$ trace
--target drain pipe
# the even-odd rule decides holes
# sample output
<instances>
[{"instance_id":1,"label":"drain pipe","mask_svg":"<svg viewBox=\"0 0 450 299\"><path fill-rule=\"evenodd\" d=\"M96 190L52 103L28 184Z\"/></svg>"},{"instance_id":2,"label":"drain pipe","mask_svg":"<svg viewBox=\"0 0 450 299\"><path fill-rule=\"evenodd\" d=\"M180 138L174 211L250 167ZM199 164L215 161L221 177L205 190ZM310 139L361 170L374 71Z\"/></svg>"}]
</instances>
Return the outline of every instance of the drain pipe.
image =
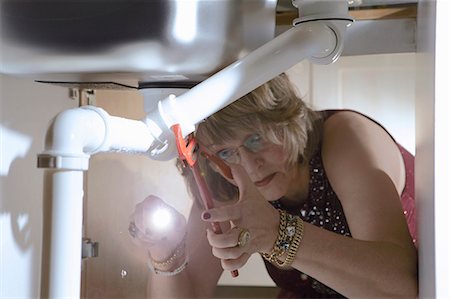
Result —
<instances>
[{"instance_id":1,"label":"drain pipe","mask_svg":"<svg viewBox=\"0 0 450 299\"><path fill-rule=\"evenodd\" d=\"M298 0L300 17L294 20L294 27L288 30L236 62L230 65L179 96L170 95L154 105L155 109L148 113L144 121L151 128L158 128L158 136L154 135L155 141L164 140L162 143L153 145L159 150L149 153L150 157L157 160L174 158L177 154L174 138L170 128L176 124L180 125L184 137L195 131L195 125L214 113L238 99L301 61L306 59L316 64L330 64L337 60L343 50L343 39L346 29L353 21L348 15L348 4L346 0L320 0ZM310 4L313 2L320 2L320 10L314 9L318 3ZM301 4L308 4L305 11L301 9ZM152 101L147 99L144 92L144 101Z\"/></svg>"},{"instance_id":2,"label":"drain pipe","mask_svg":"<svg viewBox=\"0 0 450 299\"><path fill-rule=\"evenodd\" d=\"M100 152L109 151L123 151L135 153L145 153L153 142L153 138L144 122L109 116L103 109L90 106L78 108L64 111L53 119L47 133L45 145L46 150L38 156L38 168L46 168L44 176L44 196L43 239L41 281L41 298L80 298L81 263L82 249L83 189L83 172L87 170L90 155Z\"/></svg>"},{"instance_id":3,"label":"drain pipe","mask_svg":"<svg viewBox=\"0 0 450 299\"><path fill-rule=\"evenodd\" d=\"M158 102L149 104L151 111L142 121L131 120L110 116L102 109L89 106L68 110L61 113L53 120L47 132L45 151L38 156L38 167L46 169L44 191L44 232L42 262L41 297L48 298L80 298L82 232L83 172L87 170L90 156L96 153L110 151L132 153L145 153L155 160L168 160L177 156L175 139L170 129L172 125L179 124L184 137L194 131L197 123L304 59L308 59L316 63L328 64L335 61L341 53L343 37L346 28L353 20L347 16L348 5L346 0L296 0L300 17L294 21L294 27L186 92L181 91L178 96L172 94ZM313 2L325 3L317 10ZM303 3L307 9L301 10Z\"/></svg>"}]
</instances>

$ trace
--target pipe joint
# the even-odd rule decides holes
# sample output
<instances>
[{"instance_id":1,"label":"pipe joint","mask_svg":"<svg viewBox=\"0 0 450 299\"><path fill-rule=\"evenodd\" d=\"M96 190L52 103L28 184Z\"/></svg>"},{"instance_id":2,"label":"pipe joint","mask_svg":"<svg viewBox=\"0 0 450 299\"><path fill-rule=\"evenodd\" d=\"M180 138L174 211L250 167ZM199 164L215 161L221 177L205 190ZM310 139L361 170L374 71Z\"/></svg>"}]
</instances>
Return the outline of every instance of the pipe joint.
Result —
<instances>
[{"instance_id":1,"label":"pipe joint","mask_svg":"<svg viewBox=\"0 0 450 299\"><path fill-rule=\"evenodd\" d=\"M176 105L177 97L188 91L186 88L145 88L140 90L144 97L144 109L147 115L143 120L147 127L154 140L146 155L155 160L169 160L175 158L178 153L175 144L175 139L170 128L173 124L178 124L182 126L183 133L189 133L195 130L188 130L184 129L186 126L182 116L190 112L188 111L184 111L180 112Z\"/></svg>"},{"instance_id":2,"label":"pipe joint","mask_svg":"<svg viewBox=\"0 0 450 299\"><path fill-rule=\"evenodd\" d=\"M102 109L95 107L85 106L83 107L66 110L58 114L51 122L45 138L45 150L43 154L38 155L38 167L45 168L87 170L90 155L99 151L104 147L108 138L107 115Z\"/></svg>"},{"instance_id":3,"label":"pipe joint","mask_svg":"<svg viewBox=\"0 0 450 299\"><path fill-rule=\"evenodd\" d=\"M331 64L338 60L338 59L342 53L344 44L344 35L347 27L351 26L351 22L347 20L333 20L325 21L321 20L320 23L327 27L327 33L329 36L329 41L332 41L332 45L327 48L323 48L323 50L317 53L308 59L313 63L324 65ZM320 22L319 21L310 21L313 22Z\"/></svg>"},{"instance_id":4,"label":"pipe joint","mask_svg":"<svg viewBox=\"0 0 450 299\"><path fill-rule=\"evenodd\" d=\"M348 0L323 0L319 1L315 0L292 0L293 6L297 8L299 17L292 22L294 26L304 22L320 20L346 20L353 21L353 19L349 16L348 11Z\"/></svg>"},{"instance_id":5,"label":"pipe joint","mask_svg":"<svg viewBox=\"0 0 450 299\"><path fill-rule=\"evenodd\" d=\"M293 20L293 24L295 27L300 26L304 26L308 24L319 23L327 27L327 32L323 32L323 36L328 35L328 40L334 43L329 47L325 47L319 52L308 59L315 64L322 64L324 65L334 63L340 56L343 50L344 35L347 29L354 21L348 13L348 4L347 0L325 0L321 1L311 0L293 0L292 4L299 9L299 17Z\"/></svg>"},{"instance_id":6,"label":"pipe joint","mask_svg":"<svg viewBox=\"0 0 450 299\"><path fill-rule=\"evenodd\" d=\"M150 132L154 140L151 146L148 150L147 153L149 157L155 160L167 161L176 157L177 153L176 145L174 136L170 129L171 124L171 120L169 120L164 112L161 102L158 102L157 108L149 113L147 115L143 120Z\"/></svg>"}]
</instances>

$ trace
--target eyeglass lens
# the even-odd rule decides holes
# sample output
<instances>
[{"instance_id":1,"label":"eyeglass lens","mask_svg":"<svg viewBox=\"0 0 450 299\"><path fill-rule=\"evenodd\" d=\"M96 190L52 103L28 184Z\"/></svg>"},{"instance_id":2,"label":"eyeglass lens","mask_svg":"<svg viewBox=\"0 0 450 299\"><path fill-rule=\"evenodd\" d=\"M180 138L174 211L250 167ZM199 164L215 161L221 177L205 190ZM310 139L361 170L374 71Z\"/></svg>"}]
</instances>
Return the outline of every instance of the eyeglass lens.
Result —
<instances>
[{"instance_id":1,"label":"eyeglass lens","mask_svg":"<svg viewBox=\"0 0 450 299\"><path fill-rule=\"evenodd\" d=\"M220 150L222 151L217 152L217 156L223 160L230 163L238 163L240 159L239 157L238 148L242 146L246 148L248 150L254 153L255 153L259 151L263 148L263 140L261 136L261 135L256 133L251 135L247 138L245 140L242 145L236 148L227 148Z\"/></svg>"}]
</instances>

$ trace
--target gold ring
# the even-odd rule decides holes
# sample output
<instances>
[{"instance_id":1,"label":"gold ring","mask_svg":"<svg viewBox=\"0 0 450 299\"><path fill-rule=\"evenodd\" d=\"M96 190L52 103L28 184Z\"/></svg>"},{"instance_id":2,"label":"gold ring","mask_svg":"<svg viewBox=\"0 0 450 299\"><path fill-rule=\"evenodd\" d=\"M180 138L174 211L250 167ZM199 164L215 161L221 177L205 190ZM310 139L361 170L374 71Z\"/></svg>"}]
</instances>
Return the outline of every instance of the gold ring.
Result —
<instances>
[{"instance_id":1,"label":"gold ring","mask_svg":"<svg viewBox=\"0 0 450 299\"><path fill-rule=\"evenodd\" d=\"M239 247L244 247L246 245L250 238L250 233L248 229L241 229L240 233L239 234L237 245Z\"/></svg>"},{"instance_id":2,"label":"gold ring","mask_svg":"<svg viewBox=\"0 0 450 299\"><path fill-rule=\"evenodd\" d=\"M128 231L131 237L136 238L138 230L136 226L134 221L131 221L129 224Z\"/></svg>"}]
</instances>

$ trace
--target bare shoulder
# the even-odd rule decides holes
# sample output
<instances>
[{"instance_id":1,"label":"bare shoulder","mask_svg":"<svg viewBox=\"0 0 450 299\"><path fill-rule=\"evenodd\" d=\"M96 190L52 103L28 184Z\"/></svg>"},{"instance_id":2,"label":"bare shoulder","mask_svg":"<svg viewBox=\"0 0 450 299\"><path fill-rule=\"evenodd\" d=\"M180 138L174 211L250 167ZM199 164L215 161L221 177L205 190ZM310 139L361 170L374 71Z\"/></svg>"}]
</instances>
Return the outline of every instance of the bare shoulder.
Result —
<instances>
[{"instance_id":1,"label":"bare shoulder","mask_svg":"<svg viewBox=\"0 0 450 299\"><path fill-rule=\"evenodd\" d=\"M397 145L390 135L379 125L370 119L355 112L347 111L336 113L328 118L324 124L322 155L325 171L331 185L342 205L353 237L365 240L379 240L390 241L405 247L409 242L409 236L400 201L400 194L404 186L405 178L403 159Z\"/></svg>"},{"instance_id":2,"label":"bare shoulder","mask_svg":"<svg viewBox=\"0 0 450 299\"><path fill-rule=\"evenodd\" d=\"M351 175L350 171L356 173L363 172L367 169L378 169L386 173L393 182L399 194L401 193L404 183L404 166L402 157L397 145L387 131L376 122L365 116L353 111L342 111L336 113L328 118L324 124L324 129L322 154L327 173L338 180L344 174Z\"/></svg>"},{"instance_id":3,"label":"bare shoulder","mask_svg":"<svg viewBox=\"0 0 450 299\"><path fill-rule=\"evenodd\" d=\"M368 133L372 135L377 133L385 136L392 140L388 133L377 123L369 118L361 114L354 111L345 110L345 111L336 112L326 120L324 125L325 133L329 138L331 133L331 135L339 135L340 137L344 137L349 134L352 138L357 137L362 133L361 137L364 137Z\"/></svg>"}]
</instances>

